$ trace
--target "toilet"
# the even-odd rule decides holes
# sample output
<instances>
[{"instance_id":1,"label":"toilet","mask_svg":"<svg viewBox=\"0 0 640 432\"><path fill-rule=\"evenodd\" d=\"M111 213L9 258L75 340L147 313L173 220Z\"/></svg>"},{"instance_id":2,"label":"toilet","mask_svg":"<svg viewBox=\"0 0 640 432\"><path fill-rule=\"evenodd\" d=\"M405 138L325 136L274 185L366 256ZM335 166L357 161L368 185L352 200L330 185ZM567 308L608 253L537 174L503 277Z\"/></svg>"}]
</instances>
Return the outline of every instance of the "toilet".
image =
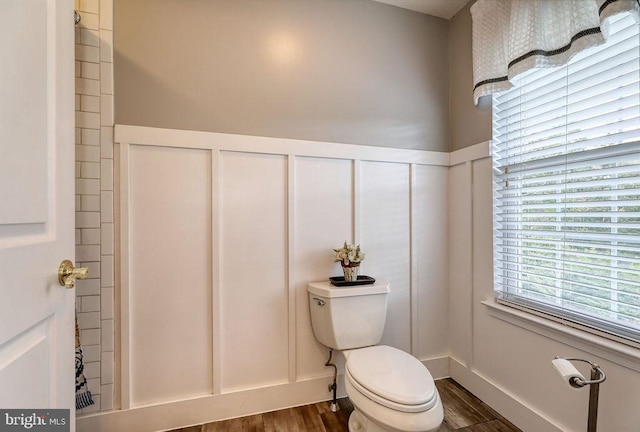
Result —
<instances>
[{"instance_id":1,"label":"toilet","mask_svg":"<svg viewBox=\"0 0 640 432\"><path fill-rule=\"evenodd\" d=\"M427 432L437 430L442 422L444 413L442 403L430 372L419 360L407 353L393 347L378 344L382 338L386 317L389 284L385 281L379 281L374 284L337 287L328 282L309 283L308 290L312 327L316 339L326 347L342 351L346 359L345 376L345 390L355 409L349 419L349 432Z\"/></svg>"}]
</instances>

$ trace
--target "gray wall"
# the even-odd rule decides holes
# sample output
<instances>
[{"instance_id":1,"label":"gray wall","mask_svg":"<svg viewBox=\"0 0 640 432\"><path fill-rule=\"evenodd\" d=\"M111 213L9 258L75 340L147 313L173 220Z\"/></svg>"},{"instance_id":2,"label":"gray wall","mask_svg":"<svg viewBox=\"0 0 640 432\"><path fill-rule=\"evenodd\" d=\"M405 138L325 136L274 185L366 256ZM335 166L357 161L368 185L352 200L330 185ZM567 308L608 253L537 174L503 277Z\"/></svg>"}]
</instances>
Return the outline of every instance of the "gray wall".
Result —
<instances>
[{"instance_id":1,"label":"gray wall","mask_svg":"<svg viewBox=\"0 0 640 432\"><path fill-rule=\"evenodd\" d=\"M475 1L471 1L451 19L449 32L450 38L450 114L450 141L449 150L454 151L491 139L491 98L488 96L481 98L479 106L474 106L472 95L473 89L472 44L471 39L472 27L470 7Z\"/></svg>"},{"instance_id":2,"label":"gray wall","mask_svg":"<svg viewBox=\"0 0 640 432\"><path fill-rule=\"evenodd\" d=\"M449 149L449 24L446 20L367 0L115 0L114 35L115 123L159 127L426 150L445 151Z\"/></svg>"}]
</instances>

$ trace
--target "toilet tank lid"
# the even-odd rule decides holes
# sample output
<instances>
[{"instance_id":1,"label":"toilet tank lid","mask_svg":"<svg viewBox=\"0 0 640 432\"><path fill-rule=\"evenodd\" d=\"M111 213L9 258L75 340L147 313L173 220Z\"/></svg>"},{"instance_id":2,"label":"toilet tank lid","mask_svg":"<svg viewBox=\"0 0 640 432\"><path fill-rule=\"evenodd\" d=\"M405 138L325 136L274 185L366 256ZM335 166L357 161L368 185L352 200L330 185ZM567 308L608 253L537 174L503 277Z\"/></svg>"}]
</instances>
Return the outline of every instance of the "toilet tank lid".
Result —
<instances>
[{"instance_id":1,"label":"toilet tank lid","mask_svg":"<svg viewBox=\"0 0 640 432\"><path fill-rule=\"evenodd\" d=\"M384 294L389 293L389 284L383 280L378 280L375 284L366 285L348 286L338 287L333 285L327 281L310 283L308 286L308 292L321 297L327 298L356 296L378 294Z\"/></svg>"}]
</instances>

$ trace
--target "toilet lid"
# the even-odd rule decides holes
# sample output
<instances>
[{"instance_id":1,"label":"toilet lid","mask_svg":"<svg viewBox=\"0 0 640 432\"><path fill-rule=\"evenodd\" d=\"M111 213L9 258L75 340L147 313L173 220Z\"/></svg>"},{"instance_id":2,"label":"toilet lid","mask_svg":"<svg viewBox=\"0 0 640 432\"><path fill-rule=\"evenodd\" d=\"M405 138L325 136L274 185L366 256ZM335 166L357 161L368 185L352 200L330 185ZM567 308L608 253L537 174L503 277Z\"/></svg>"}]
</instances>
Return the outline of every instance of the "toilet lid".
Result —
<instances>
[{"instance_id":1,"label":"toilet lid","mask_svg":"<svg viewBox=\"0 0 640 432\"><path fill-rule=\"evenodd\" d=\"M427 368L416 358L400 350L387 346L374 346L350 351L347 359L347 372L355 382L356 386L385 400L401 406L420 406L427 409L433 404L437 393L433 379Z\"/></svg>"}]
</instances>

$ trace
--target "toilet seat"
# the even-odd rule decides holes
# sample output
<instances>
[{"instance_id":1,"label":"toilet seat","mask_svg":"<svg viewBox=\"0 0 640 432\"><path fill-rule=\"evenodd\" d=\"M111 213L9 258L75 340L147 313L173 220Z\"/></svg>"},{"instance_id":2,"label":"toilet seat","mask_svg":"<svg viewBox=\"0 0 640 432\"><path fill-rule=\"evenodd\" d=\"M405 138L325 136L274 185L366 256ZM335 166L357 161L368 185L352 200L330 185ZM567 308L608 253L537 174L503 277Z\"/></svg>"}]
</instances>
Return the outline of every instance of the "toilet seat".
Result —
<instances>
[{"instance_id":1,"label":"toilet seat","mask_svg":"<svg viewBox=\"0 0 640 432\"><path fill-rule=\"evenodd\" d=\"M418 360L405 352L392 347L380 345L353 350L346 352L346 378L354 388L369 399L379 404L396 411L411 413L415 413L427 411L435 406L438 400L436 388L432 377L427 368Z\"/></svg>"}]
</instances>

